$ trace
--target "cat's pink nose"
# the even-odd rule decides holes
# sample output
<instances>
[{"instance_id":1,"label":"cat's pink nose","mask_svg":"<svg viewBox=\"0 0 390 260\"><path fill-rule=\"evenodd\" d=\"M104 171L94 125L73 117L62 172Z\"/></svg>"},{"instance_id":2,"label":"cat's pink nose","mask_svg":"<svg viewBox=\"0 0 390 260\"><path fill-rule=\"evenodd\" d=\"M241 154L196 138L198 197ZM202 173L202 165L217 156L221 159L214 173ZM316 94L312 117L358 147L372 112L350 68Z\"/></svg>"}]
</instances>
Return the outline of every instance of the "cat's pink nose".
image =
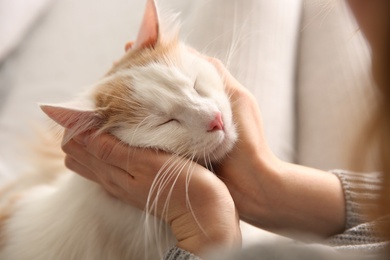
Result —
<instances>
[{"instance_id":1,"label":"cat's pink nose","mask_svg":"<svg viewBox=\"0 0 390 260\"><path fill-rule=\"evenodd\" d=\"M209 127L207 131L210 132L214 131L223 130L224 128L224 126L221 113L219 112L217 112L214 119L210 122Z\"/></svg>"}]
</instances>

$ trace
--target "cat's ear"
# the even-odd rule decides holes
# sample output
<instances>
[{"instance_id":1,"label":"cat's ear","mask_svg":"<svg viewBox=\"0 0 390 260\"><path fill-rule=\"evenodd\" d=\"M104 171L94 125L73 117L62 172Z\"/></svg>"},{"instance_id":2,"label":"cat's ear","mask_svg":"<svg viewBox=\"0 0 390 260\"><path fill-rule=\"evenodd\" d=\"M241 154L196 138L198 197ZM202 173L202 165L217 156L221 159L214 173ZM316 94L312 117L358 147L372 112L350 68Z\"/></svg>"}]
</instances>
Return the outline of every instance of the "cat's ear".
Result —
<instances>
[{"instance_id":1,"label":"cat's ear","mask_svg":"<svg viewBox=\"0 0 390 260\"><path fill-rule=\"evenodd\" d=\"M159 34L159 22L156 4L154 0L147 0L146 6L142 22L138 34L137 39L134 44L134 48L149 48L155 46L158 40Z\"/></svg>"},{"instance_id":2,"label":"cat's ear","mask_svg":"<svg viewBox=\"0 0 390 260\"><path fill-rule=\"evenodd\" d=\"M74 131L81 132L86 131L99 126L102 120L100 116L95 110L86 108L79 106L80 103L72 102L73 103L55 104L57 105L47 104L40 104L41 109L46 113L49 117L60 125L66 128L76 130Z\"/></svg>"}]
</instances>

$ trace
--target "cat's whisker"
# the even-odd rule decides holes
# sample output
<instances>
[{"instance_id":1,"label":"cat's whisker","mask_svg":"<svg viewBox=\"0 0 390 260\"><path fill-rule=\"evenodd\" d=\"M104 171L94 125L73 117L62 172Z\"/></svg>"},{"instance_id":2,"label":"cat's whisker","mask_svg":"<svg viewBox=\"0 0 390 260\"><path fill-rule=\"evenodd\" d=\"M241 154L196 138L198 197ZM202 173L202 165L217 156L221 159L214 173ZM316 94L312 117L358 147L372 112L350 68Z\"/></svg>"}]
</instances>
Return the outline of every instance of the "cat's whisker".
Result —
<instances>
[{"instance_id":1,"label":"cat's whisker","mask_svg":"<svg viewBox=\"0 0 390 260\"><path fill-rule=\"evenodd\" d=\"M238 52L240 48L244 47L247 40L251 38L254 34L259 32L260 31L253 30L244 37L244 28L248 28L249 26L248 25L250 22L251 17L253 17L252 12L253 14L254 10L251 10L246 16L246 17L242 23L242 21L238 22L238 16L237 12L238 8L237 6L237 2L235 2L234 15L233 13L232 36L231 44L227 51L226 56L226 61L225 63L227 68L230 68L231 62L233 58L234 54ZM238 28L238 25L240 25L240 28Z\"/></svg>"},{"instance_id":2,"label":"cat's whisker","mask_svg":"<svg viewBox=\"0 0 390 260\"><path fill-rule=\"evenodd\" d=\"M159 186L161 186L161 182L169 173L174 164L173 161L175 161L175 157L173 155L172 157L168 159L164 165L161 168L157 174L150 189L148 197L146 206L145 207L145 225L149 225L149 217L154 214L152 212L157 210L153 204L157 204L158 198L158 192L153 201L152 200L153 195L155 189L160 190ZM164 224L162 220L159 220L159 223L157 223L158 219L154 218L153 227L160 227L160 228L152 228L147 230L150 231L146 237L146 238L150 239L151 238L155 240L156 241L160 241L161 235L161 227Z\"/></svg>"},{"instance_id":3,"label":"cat's whisker","mask_svg":"<svg viewBox=\"0 0 390 260\"><path fill-rule=\"evenodd\" d=\"M192 209L190 203L188 195L188 188L195 164L194 160L196 155L195 151L191 156L185 155L187 157L191 160L186 159L182 157L170 157L172 158L176 158L176 160L172 160L171 165L175 165L173 167L171 166L166 169L162 168L158 177L159 180L157 181L155 186L158 187L158 190L153 203L154 205L148 208L154 208L154 210L157 210L156 206L158 202L159 194L162 191L166 189L167 185L171 180L174 176L173 184L171 184L170 189L167 196L163 207L162 216L168 213L169 204L171 196L178 178L180 174L183 174L183 169L189 164L186 174L186 196L187 202L192 214L194 215L194 218L196 218ZM160 222L159 234L161 233L161 229L167 226L163 226ZM169 175L168 177L165 175Z\"/></svg>"},{"instance_id":4,"label":"cat's whisker","mask_svg":"<svg viewBox=\"0 0 390 260\"><path fill-rule=\"evenodd\" d=\"M233 20L232 31L232 40L230 45L226 54L226 59L225 63L227 67L229 67L233 56L235 51L234 51L237 46L239 41L239 37L236 37L237 29L237 4L238 3L234 2L234 12L232 22Z\"/></svg>"},{"instance_id":5,"label":"cat's whisker","mask_svg":"<svg viewBox=\"0 0 390 260\"><path fill-rule=\"evenodd\" d=\"M211 169L212 167L210 159L209 161L209 156L210 155L206 154L206 149L204 149L203 154L203 159L205 163L205 165L207 169L212 171L213 172Z\"/></svg>"},{"instance_id":6,"label":"cat's whisker","mask_svg":"<svg viewBox=\"0 0 390 260\"><path fill-rule=\"evenodd\" d=\"M146 205L146 210L149 212L154 206L154 205L157 195L153 198L154 193L158 194L160 192L158 192L162 182L164 183L168 181L169 181L169 179L164 182L163 181L172 169L172 168L176 167L174 161L175 157L174 155L166 161L157 174L150 188L150 189ZM151 200L154 199L153 201Z\"/></svg>"},{"instance_id":7,"label":"cat's whisker","mask_svg":"<svg viewBox=\"0 0 390 260\"><path fill-rule=\"evenodd\" d=\"M180 176L181 173L182 175L183 170L186 166L188 164L189 160L186 159L181 157L179 159L179 156L176 162L176 166L172 175L174 178L173 182L169 189L167 197L163 208L163 212L167 212L171 196L172 196L172 192L173 192L177 181ZM165 189L166 189L167 185L166 185L162 188Z\"/></svg>"},{"instance_id":8,"label":"cat's whisker","mask_svg":"<svg viewBox=\"0 0 390 260\"><path fill-rule=\"evenodd\" d=\"M176 183L182 172L184 167L186 166L187 160L184 161L184 158L176 157L176 159L174 162L175 166L173 170L169 172L167 170L167 172L173 180L171 180L172 184L171 185L164 203L162 211L161 216L166 219L169 213L169 204L171 200L172 194L174 190ZM162 228L165 227L165 228L167 227L160 222L160 226L158 230L159 238L161 235L161 233L165 233L166 236L168 236L168 232L163 232ZM167 185L163 185L165 186L161 187L162 191L167 189Z\"/></svg>"},{"instance_id":9,"label":"cat's whisker","mask_svg":"<svg viewBox=\"0 0 390 260\"><path fill-rule=\"evenodd\" d=\"M150 115L151 116L146 116L142 121L138 123L135 127L131 138L130 143L134 143L134 139L137 133L137 132L142 125L146 122L148 121L148 119L152 116Z\"/></svg>"},{"instance_id":10,"label":"cat's whisker","mask_svg":"<svg viewBox=\"0 0 390 260\"><path fill-rule=\"evenodd\" d=\"M207 170L208 168L208 164L207 157L206 148L204 148L203 151L203 158L202 158L205 162Z\"/></svg>"},{"instance_id":11,"label":"cat's whisker","mask_svg":"<svg viewBox=\"0 0 390 260\"><path fill-rule=\"evenodd\" d=\"M173 170L173 174L170 175L172 175L171 178L175 177L174 184L175 184L177 179L182 172L182 171L185 167L189 161L189 160L184 157L182 157L178 155L176 155L175 167ZM170 190L168 194L167 199L167 201L169 197L170 199L171 193L173 190L173 186L175 185L171 185ZM169 183L170 180L169 180L161 187L164 189L166 188Z\"/></svg>"},{"instance_id":12,"label":"cat's whisker","mask_svg":"<svg viewBox=\"0 0 390 260\"><path fill-rule=\"evenodd\" d=\"M175 184L178 177L180 173L180 162L185 160L185 159L176 155L172 155L169 161L161 168L154 181L150 190L148 198L147 206L147 210L152 212L157 210L158 204L158 200L161 194L166 188L170 184L172 189ZM168 193L168 197L171 195ZM172 184L172 179L174 179ZM152 200L153 197L153 202Z\"/></svg>"},{"instance_id":13,"label":"cat's whisker","mask_svg":"<svg viewBox=\"0 0 390 260\"><path fill-rule=\"evenodd\" d=\"M191 178L193 173L194 173L194 169L195 165L197 162L192 161L195 157L195 152L192 157L192 160L189 161L190 165L189 166L186 173L186 188L185 186L186 192L186 204L190 211L197 225L202 232L207 238L208 236L208 235L198 220L196 216L196 214L192 207L190 200L189 193L189 187Z\"/></svg>"},{"instance_id":14,"label":"cat's whisker","mask_svg":"<svg viewBox=\"0 0 390 260\"><path fill-rule=\"evenodd\" d=\"M186 159L181 157L176 156L172 158L174 158L177 160L172 160L172 165L174 165L173 169L171 170L162 170L160 171L164 174L161 175L168 175L168 178L164 181L160 181L160 184L158 186L158 190L153 203L154 205L152 210L156 211L158 206L158 201L161 193L166 190L168 182L170 184L171 184L166 198L163 206L161 216L166 219L168 212L170 200L177 181L184 168L188 162ZM165 227L161 221L157 232L156 233L156 237L158 238L162 232L163 227L167 228L166 225Z\"/></svg>"},{"instance_id":15,"label":"cat's whisker","mask_svg":"<svg viewBox=\"0 0 390 260\"><path fill-rule=\"evenodd\" d=\"M211 166L211 167L212 172L215 172L213 168L213 166L212 162L219 162L217 161L221 160L221 158L217 158L216 155L212 154L210 156L209 154L209 159ZM210 157L212 156L213 158Z\"/></svg>"},{"instance_id":16,"label":"cat's whisker","mask_svg":"<svg viewBox=\"0 0 390 260\"><path fill-rule=\"evenodd\" d=\"M212 172L214 172L212 165L212 162L210 158L210 154L206 154L206 152L204 152L204 159L207 163L206 166L207 164L207 169L208 169Z\"/></svg>"}]
</instances>

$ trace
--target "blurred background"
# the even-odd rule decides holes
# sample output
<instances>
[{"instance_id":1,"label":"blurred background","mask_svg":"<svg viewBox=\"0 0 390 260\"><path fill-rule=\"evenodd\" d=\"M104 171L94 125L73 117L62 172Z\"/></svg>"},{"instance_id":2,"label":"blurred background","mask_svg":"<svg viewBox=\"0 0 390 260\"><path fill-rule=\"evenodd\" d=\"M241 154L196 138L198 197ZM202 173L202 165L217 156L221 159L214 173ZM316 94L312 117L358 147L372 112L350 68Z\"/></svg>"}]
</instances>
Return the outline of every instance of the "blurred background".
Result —
<instances>
[{"instance_id":1,"label":"blurred background","mask_svg":"<svg viewBox=\"0 0 390 260\"><path fill-rule=\"evenodd\" d=\"M196 0L158 0L158 5L163 13L169 12L178 13L182 24L182 39L190 45L207 54L221 59L228 67L235 77L255 95L262 112L266 135L272 150L282 159L322 169L349 168L350 146L356 139L356 133L368 116L375 101L370 74L370 52L357 27L343 1L327 0ZM12 178L29 167L25 160L27 142L34 138L34 125L49 123L38 107L39 102L54 103L68 100L99 79L124 52L124 45L128 40L135 40L146 0L0 0L0 182Z\"/></svg>"}]
</instances>

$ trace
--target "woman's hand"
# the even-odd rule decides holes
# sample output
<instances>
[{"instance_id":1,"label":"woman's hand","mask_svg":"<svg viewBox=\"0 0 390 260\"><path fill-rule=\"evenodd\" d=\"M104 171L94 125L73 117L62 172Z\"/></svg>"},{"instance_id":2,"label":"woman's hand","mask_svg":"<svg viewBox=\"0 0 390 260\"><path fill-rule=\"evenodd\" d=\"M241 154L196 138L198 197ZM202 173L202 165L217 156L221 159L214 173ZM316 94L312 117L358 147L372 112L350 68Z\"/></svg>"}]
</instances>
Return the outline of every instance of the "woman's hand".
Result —
<instances>
[{"instance_id":1,"label":"woman's hand","mask_svg":"<svg viewBox=\"0 0 390 260\"><path fill-rule=\"evenodd\" d=\"M224 79L226 90L230 97L234 121L237 127L238 135L238 140L230 154L215 168L217 173L227 186L236 203L236 206L242 219L256 225L263 219L266 213L273 210L274 199L273 192L268 188L275 188L277 176L274 171L282 162L275 157L269 148L265 139L261 116L257 103L251 93L245 88L231 75L220 61L209 57L202 56L214 65Z\"/></svg>"},{"instance_id":2,"label":"woman's hand","mask_svg":"<svg viewBox=\"0 0 390 260\"><path fill-rule=\"evenodd\" d=\"M133 148L121 143L115 138L107 134L103 134L96 137L90 134L81 134L62 146L66 154L66 166L82 176L98 183L113 196L129 204L148 211L166 221L171 227L180 247L196 254L212 246L232 246L240 242L239 218L233 201L225 185L213 174L203 167L191 161L159 151L147 149ZM172 170L177 163L183 166L180 171ZM156 198L158 198L157 205L152 206Z\"/></svg>"},{"instance_id":3,"label":"woman's hand","mask_svg":"<svg viewBox=\"0 0 390 260\"><path fill-rule=\"evenodd\" d=\"M275 157L267 144L263 130L261 115L257 103L254 98L226 69L218 60L207 57L203 57L213 63L224 79L227 91L230 95L234 120L237 126L238 134L238 140L230 154L215 168L218 175L228 188L235 202L237 208L242 219L264 229L284 234L291 231L301 233L309 232L315 235L324 236L332 235L343 230L345 221L345 205L342 187L338 178L331 173L284 162Z\"/></svg>"}]
</instances>

